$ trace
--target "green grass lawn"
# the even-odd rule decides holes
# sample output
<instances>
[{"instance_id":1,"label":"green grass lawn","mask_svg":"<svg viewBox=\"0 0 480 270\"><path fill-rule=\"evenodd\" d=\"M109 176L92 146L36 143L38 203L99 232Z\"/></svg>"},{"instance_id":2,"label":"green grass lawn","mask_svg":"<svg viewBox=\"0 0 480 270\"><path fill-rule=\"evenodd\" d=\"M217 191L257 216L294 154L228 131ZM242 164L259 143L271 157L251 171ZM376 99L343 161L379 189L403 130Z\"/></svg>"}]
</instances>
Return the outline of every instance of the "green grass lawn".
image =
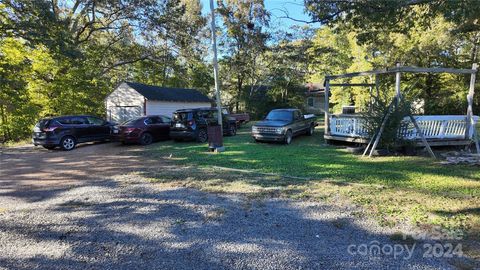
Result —
<instances>
[{"instance_id":1,"label":"green grass lawn","mask_svg":"<svg viewBox=\"0 0 480 270\"><path fill-rule=\"evenodd\" d=\"M349 153L342 148L325 144L320 126L314 136L302 136L295 138L291 145L256 143L251 139L249 127L244 127L236 137L226 137L224 144L227 152L219 153L208 152L207 145L190 142L177 143L172 141L155 144L149 148L149 155L169 157L177 165L189 166L189 169L184 169L173 172L159 172L148 176L160 182L190 183L189 185L205 189L224 192L242 192L252 194L278 193L282 196L327 200L333 202L340 196L353 204L360 205L383 224L392 226L400 222L405 222L419 226L440 225L447 228L463 229L475 234L480 227L480 168L472 166L441 166L438 161L421 157L379 157L370 159Z\"/></svg>"}]
</instances>

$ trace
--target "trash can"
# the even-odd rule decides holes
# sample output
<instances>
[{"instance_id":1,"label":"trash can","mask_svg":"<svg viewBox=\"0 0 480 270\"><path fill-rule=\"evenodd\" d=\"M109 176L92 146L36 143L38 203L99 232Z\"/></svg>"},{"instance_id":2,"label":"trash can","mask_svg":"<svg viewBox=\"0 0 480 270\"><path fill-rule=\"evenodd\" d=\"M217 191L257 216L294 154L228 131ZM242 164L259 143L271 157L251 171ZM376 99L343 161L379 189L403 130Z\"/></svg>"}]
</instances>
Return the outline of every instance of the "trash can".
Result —
<instances>
[{"instance_id":1,"label":"trash can","mask_svg":"<svg viewBox=\"0 0 480 270\"><path fill-rule=\"evenodd\" d=\"M221 152L224 150L223 143L223 136L222 129L220 125L211 125L207 127L208 138L208 142L210 151Z\"/></svg>"}]
</instances>

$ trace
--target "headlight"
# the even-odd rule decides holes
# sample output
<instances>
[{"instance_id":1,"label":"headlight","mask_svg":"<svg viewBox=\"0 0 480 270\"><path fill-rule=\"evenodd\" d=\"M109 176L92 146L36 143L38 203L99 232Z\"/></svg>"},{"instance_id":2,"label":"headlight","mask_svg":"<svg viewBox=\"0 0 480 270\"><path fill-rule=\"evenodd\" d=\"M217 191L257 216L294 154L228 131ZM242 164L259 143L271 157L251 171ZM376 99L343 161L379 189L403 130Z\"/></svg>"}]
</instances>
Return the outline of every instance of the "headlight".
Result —
<instances>
[{"instance_id":1,"label":"headlight","mask_svg":"<svg viewBox=\"0 0 480 270\"><path fill-rule=\"evenodd\" d=\"M252 132L254 133L258 132L258 130L256 126L252 126Z\"/></svg>"},{"instance_id":2,"label":"headlight","mask_svg":"<svg viewBox=\"0 0 480 270\"><path fill-rule=\"evenodd\" d=\"M276 130L275 130L277 134L282 134L283 132L283 128L276 128Z\"/></svg>"}]
</instances>

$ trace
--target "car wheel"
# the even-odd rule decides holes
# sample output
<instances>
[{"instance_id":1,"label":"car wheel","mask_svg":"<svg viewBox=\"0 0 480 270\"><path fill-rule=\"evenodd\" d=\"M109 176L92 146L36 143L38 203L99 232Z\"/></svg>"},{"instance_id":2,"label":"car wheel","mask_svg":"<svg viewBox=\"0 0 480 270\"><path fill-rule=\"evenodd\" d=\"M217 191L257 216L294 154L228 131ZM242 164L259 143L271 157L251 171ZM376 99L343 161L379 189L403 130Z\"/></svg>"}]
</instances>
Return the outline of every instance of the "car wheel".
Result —
<instances>
[{"instance_id":1,"label":"car wheel","mask_svg":"<svg viewBox=\"0 0 480 270\"><path fill-rule=\"evenodd\" d=\"M203 143L207 142L208 138L208 134L206 130L204 129L200 129L198 132L197 137L197 141Z\"/></svg>"},{"instance_id":2,"label":"car wheel","mask_svg":"<svg viewBox=\"0 0 480 270\"><path fill-rule=\"evenodd\" d=\"M291 130L287 130L286 134L285 135L284 143L288 145L292 142L292 139L293 135Z\"/></svg>"},{"instance_id":3,"label":"car wheel","mask_svg":"<svg viewBox=\"0 0 480 270\"><path fill-rule=\"evenodd\" d=\"M235 136L237 131L237 129L235 125L231 125L229 129L229 136Z\"/></svg>"},{"instance_id":4,"label":"car wheel","mask_svg":"<svg viewBox=\"0 0 480 270\"><path fill-rule=\"evenodd\" d=\"M66 151L69 151L75 148L76 144L76 142L75 138L70 136L65 136L67 137L62 138L60 145L61 148Z\"/></svg>"},{"instance_id":5,"label":"car wheel","mask_svg":"<svg viewBox=\"0 0 480 270\"><path fill-rule=\"evenodd\" d=\"M57 146L54 145L42 145L42 147L46 148L44 149L52 150Z\"/></svg>"},{"instance_id":6,"label":"car wheel","mask_svg":"<svg viewBox=\"0 0 480 270\"><path fill-rule=\"evenodd\" d=\"M140 144L143 145L148 145L152 143L153 142L153 138L151 134L149 133L143 133L140 139Z\"/></svg>"},{"instance_id":7,"label":"car wheel","mask_svg":"<svg viewBox=\"0 0 480 270\"><path fill-rule=\"evenodd\" d=\"M307 130L307 135L312 136L313 135L315 130L315 126L312 124L309 128L308 132Z\"/></svg>"}]
</instances>

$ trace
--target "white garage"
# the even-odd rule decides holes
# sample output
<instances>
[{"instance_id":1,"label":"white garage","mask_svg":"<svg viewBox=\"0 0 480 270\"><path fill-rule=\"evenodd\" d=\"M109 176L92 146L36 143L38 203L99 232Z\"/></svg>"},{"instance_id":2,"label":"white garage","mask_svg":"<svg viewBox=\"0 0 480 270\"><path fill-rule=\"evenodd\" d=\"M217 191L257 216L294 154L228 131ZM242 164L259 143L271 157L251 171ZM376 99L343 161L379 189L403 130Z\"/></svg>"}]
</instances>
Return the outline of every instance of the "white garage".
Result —
<instances>
[{"instance_id":1,"label":"white garage","mask_svg":"<svg viewBox=\"0 0 480 270\"><path fill-rule=\"evenodd\" d=\"M205 107L211 107L211 100L205 95L194 89L174 88L161 87L130 82L124 82L119 85L105 100L107 119L119 123L135 117L146 115L163 115L171 117L174 111L182 109Z\"/></svg>"}]
</instances>

